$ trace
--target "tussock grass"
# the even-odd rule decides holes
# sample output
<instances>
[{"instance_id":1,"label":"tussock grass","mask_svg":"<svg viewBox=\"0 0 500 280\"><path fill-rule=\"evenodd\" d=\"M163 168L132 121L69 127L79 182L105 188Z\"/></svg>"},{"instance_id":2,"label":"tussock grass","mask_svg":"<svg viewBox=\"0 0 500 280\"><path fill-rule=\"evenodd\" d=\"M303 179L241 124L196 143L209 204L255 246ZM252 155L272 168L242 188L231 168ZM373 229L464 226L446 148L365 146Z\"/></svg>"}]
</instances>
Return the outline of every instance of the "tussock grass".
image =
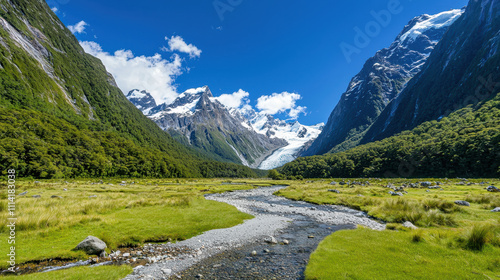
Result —
<instances>
[{"instance_id":1,"label":"tussock grass","mask_svg":"<svg viewBox=\"0 0 500 280\"><path fill-rule=\"evenodd\" d=\"M10 280L55 280L53 279L62 280L84 280L88 279L97 280L116 280L121 279L133 272L132 268L128 266L101 266L93 268L89 267L78 267L62 270L44 273L31 274L19 276L11 276L1 277L1 279Z\"/></svg>"},{"instance_id":2,"label":"tussock grass","mask_svg":"<svg viewBox=\"0 0 500 280\"><path fill-rule=\"evenodd\" d=\"M222 185L222 180L187 180L177 181L159 180L136 180L135 185L128 181L125 185L121 185L121 180L108 181L101 184L94 184L90 181L79 180L69 183L57 180L45 181L36 184L28 181L19 181L17 191L28 191L28 195L16 197L16 209L17 219L16 228L17 236L16 245L19 264L31 260L55 259L59 258L70 259L86 258L83 253L70 251L88 235L93 235L105 241L110 249L126 246L135 246L148 242L162 242L182 240L215 228L222 228L234 226L251 217L226 204L204 200L203 194L239 189L250 189L257 185L266 185L266 181L251 181L240 185ZM1 246L0 251L0 269L6 267L7 246ZM7 228L5 223L0 223L0 239L7 240ZM0 213L0 220L6 220L8 213L2 209ZM6 199L1 199L0 209L7 206ZM33 198L32 195L41 195L41 198ZM61 198L50 198L54 195L63 197Z\"/></svg>"},{"instance_id":3,"label":"tussock grass","mask_svg":"<svg viewBox=\"0 0 500 280\"><path fill-rule=\"evenodd\" d=\"M331 275L336 275L336 278L359 279L497 279L500 275L500 216L490 210L500 206L500 193L489 193L484 189L488 184L500 186L500 180L496 179L462 181L455 179L370 179L370 184L365 186L329 185L330 181L361 181L357 179L332 179L321 182L305 183L301 181L292 182L290 187L279 192L280 196L321 204L338 204L365 211L371 216L387 222L385 231L372 231L364 229L337 232L323 241L312 256L306 270L306 279L331 279ZM439 181L443 189L413 188L405 188L406 193L401 197L390 196L388 184L399 187L407 183L416 183L420 181ZM402 225L407 220L420 228L415 230L406 229ZM455 200L465 200L471 203L470 207L457 206ZM338 189L341 194L329 193L328 189Z\"/></svg>"}]
</instances>

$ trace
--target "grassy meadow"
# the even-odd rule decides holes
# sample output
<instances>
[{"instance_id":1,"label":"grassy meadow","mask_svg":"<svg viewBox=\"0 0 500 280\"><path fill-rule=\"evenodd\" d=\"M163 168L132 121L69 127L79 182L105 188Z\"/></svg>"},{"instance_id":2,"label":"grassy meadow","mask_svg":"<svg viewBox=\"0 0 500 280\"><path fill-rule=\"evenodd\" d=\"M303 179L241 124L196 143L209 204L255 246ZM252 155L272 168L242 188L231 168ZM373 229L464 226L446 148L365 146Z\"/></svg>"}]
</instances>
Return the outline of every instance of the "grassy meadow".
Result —
<instances>
[{"instance_id":1,"label":"grassy meadow","mask_svg":"<svg viewBox=\"0 0 500 280\"><path fill-rule=\"evenodd\" d=\"M306 279L500 279L500 213L491 212L493 208L500 207L500 193L487 192L486 187L492 185L499 187L500 180L496 179L473 180L423 179L416 180L396 179L334 179L330 180L298 181L286 181L291 186L276 193L291 199L321 204L333 204L342 205L367 212L371 216L387 223L387 230L381 232L362 228L352 231L338 231L321 242L316 251L312 254L306 270ZM392 196L387 185L398 188L404 184L415 183L425 181L440 182L440 188L430 189L419 184L418 188L404 188L404 196ZM455 205L455 200L464 200L470 202L470 207ZM411 221L418 229L409 229L402 226L405 221ZM351 183L343 185L330 185L331 181ZM338 194L328 190L338 190Z\"/></svg>"},{"instance_id":2,"label":"grassy meadow","mask_svg":"<svg viewBox=\"0 0 500 280\"><path fill-rule=\"evenodd\" d=\"M253 216L237 211L235 207L226 204L203 199L204 194L228 191L238 189L247 189L270 184L265 182L248 180L248 184L242 180L231 183L226 180L125 180L106 180L102 182L95 180L79 180L68 182L60 180L34 181L17 181L16 213L18 218L16 226L16 245L17 263L23 263L51 259L84 259L89 258L82 252L71 251L75 246L89 235L97 236L108 244L108 250L139 245L148 242L163 242L183 240L200 234L211 229L232 227ZM7 194L2 192L0 203L0 220L7 221ZM7 268L7 246L0 246L0 268ZM0 240L7 240L8 234L6 224L2 222L0 226ZM27 191L24 196L18 195Z\"/></svg>"}]
</instances>

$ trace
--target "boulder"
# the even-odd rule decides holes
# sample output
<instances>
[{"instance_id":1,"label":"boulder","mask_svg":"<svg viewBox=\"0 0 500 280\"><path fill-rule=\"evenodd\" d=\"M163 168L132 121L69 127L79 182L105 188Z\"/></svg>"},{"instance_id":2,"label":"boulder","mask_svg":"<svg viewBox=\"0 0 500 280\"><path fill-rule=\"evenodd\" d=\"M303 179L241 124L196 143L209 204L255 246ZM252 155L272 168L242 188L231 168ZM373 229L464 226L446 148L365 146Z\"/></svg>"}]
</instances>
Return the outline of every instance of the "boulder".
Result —
<instances>
[{"instance_id":1,"label":"boulder","mask_svg":"<svg viewBox=\"0 0 500 280\"><path fill-rule=\"evenodd\" d=\"M402 196L404 195L400 192L397 192L389 191L389 195L390 194L393 196Z\"/></svg>"},{"instance_id":2,"label":"boulder","mask_svg":"<svg viewBox=\"0 0 500 280\"><path fill-rule=\"evenodd\" d=\"M466 201L460 200L458 200L454 202L456 204L461 206L465 206L469 207L470 205L470 203Z\"/></svg>"},{"instance_id":3,"label":"boulder","mask_svg":"<svg viewBox=\"0 0 500 280\"><path fill-rule=\"evenodd\" d=\"M414 229L418 229L418 227L417 227L412 223L408 221L407 221L403 223L403 225L405 228Z\"/></svg>"},{"instance_id":4,"label":"boulder","mask_svg":"<svg viewBox=\"0 0 500 280\"><path fill-rule=\"evenodd\" d=\"M490 212L500 212L500 207L497 207Z\"/></svg>"},{"instance_id":5,"label":"boulder","mask_svg":"<svg viewBox=\"0 0 500 280\"><path fill-rule=\"evenodd\" d=\"M96 237L92 236L88 236L88 237L77 245L73 250L81 250L85 252L90 255L100 255L107 247L106 243Z\"/></svg>"},{"instance_id":6,"label":"boulder","mask_svg":"<svg viewBox=\"0 0 500 280\"><path fill-rule=\"evenodd\" d=\"M433 184L431 182L427 181L425 182L421 182L421 186L425 187L429 187Z\"/></svg>"},{"instance_id":7,"label":"boulder","mask_svg":"<svg viewBox=\"0 0 500 280\"><path fill-rule=\"evenodd\" d=\"M489 186L485 189L489 192L500 192L500 189L496 188L498 187L493 186Z\"/></svg>"}]
</instances>

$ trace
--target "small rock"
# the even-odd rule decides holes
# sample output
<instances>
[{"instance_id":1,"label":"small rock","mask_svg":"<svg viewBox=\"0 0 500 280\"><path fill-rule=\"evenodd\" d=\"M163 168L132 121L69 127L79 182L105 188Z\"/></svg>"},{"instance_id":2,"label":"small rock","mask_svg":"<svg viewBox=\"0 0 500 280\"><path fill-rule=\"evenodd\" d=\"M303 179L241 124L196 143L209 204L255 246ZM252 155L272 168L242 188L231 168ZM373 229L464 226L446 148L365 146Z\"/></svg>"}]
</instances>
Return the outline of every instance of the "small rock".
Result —
<instances>
[{"instance_id":1,"label":"small rock","mask_svg":"<svg viewBox=\"0 0 500 280\"><path fill-rule=\"evenodd\" d=\"M92 236L88 236L88 237L77 245L73 250L82 250L88 254L91 255L100 255L107 247L107 245L101 240L96 237Z\"/></svg>"},{"instance_id":2,"label":"small rock","mask_svg":"<svg viewBox=\"0 0 500 280\"><path fill-rule=\"evenodd\" d=\"M203 277L203 275L199 274L198 273L195 277L198 279L204 278Z\"/></svg>"},{"instance_id":3,"label":"small rock","mask_svg":"<svg viewBox=\"0 0 500 280\"><path fill-rule=\"evenodd\" d=\"M67 191L66 187L65 189L64 187L63 191Z\"/></svg>"},{"instance_id":4,"label":"small rock","mask_svg":"<svg viewBox=\"0 0 500 280\"><path fill-rule=\"evenodd\" d=\"M41 198L41 195L34 195L31 197L36 198Z\"/></svg>"},{"instance_id":5,"label":"small rock","mask_svg":"<svg viewBox=\"0 0 500 280\"><path fill-rule=\"evenodd\" d=\"M52 194L51 198L63 199L62 198L61 196L53 195Z\"/></svg>"},{"instance_id":6,"label":"small rock","mask_svg":"<svg viewBox=\"0 0 500 280\"><path fill-rule=\"evenodd\" d=\"M124 252L123 257L130 257L130 253L125 253Z\"/></svg>"},{"instance_id":7,"label":"small rock","mask_svg":"<svg viewBox=\"0 0 500 280\"><path fill-rule=\"evenodd\" d=\"M433 184L431 182L427 181L425 182L421 182L421 186L425 187L429 187Z\"/></svg>"},{"instance_id":8,"label":"small rock","mask_svg":"<svg viewBox=\"0 0 500 280\"><path fill-rule=\"evenodd\" d=\"M333 190L335 189L331 189L329 190L328 191L328 192L332 192L335 193L340 194L340 191L336 190L337 189Z\"/></svg>"},{"instance_id":9,"label":"small rock","mask_svg":"<svg viewBox=\"0 0 500 280\"><path fill-rule=\"evenodd\" d=\"M91 195L93 196L89 196L89 198L97 198L97 195Z\"/></svg>"},{"instance_id":10,"label":"small rock","mask_svg":"<svg viewBox=\"0 0 500 280\"><path fill-rule=\"evenodd\" d=\"M162 273L167 274L165 275L169 275L173 272L172 271L171 269L161 269Z\"/></svg>"},{"instance_id":11,"label":"small rock","mask_svg":"<svg viewBox=\"0 0 500 280\"><path fill-rule=\"evenodd\" d=\"M27 191L24 192L19 194L19 196L23 196L27 194L29 192Z\"/></svg>"},{"instance_id":12,"label":"small rock","mask_svg":"<svg viewBox=\"0 0 500 280\"><path fill-rule=\"evenodd\" d=\"M311 239L316 237L313 235L309 235L308 238L312 238Z\"/></svg>"},{"instance_id":13,"label":"small rock","mask_svg":"<svg viewBox=\"0 0 500 280\"><path fill-rule=\"evenodd\" d=\"M273 244L278 244L277 240L272 236L269 236L264 239L264 240L266 243Z\"/></svg>"},{"instance_id":14,"label":"small rock","mask_svg":"<svg viewBox=\"0 0 500 280\"><path fill-rule=\"evenodd\" d=\"M265 253L269 253L271 251L269 249L265 249L263 250Z\"/></svg>"},{"instance_id":15,"label":"small rock","mask_svg":"<svg viewBox=\"0 0 500 280\"><path fill-rule=\"evenodd\" d=\"M466 201L460 200L458 200L454 202L456 204L461 206L465 206L469 207L470 205L470 203Z\"/></svg>"},{"instance_id":16,"label":"small rock","mask_svg":"<svg viewBox=\"0 0 500 280\"><path fill-rule=\"evenodd\" d=\"M284 239L283 242L284 245L289 245L290 242L288 240Z\"/></svg>"},{"instance_id":17,"label":"small rock","mask_svg":"<svg viewBox=\"0 0 500 280\"><path fill-rule=\"evenodd\" d=\"M311 207L310 210L317 210L317 208L315 207Z\"/></svg>"},{"instance_id":18,"label":"small rock","mask_svg":"<svg viewBox=\"0 0 500 280\"><path fill-rule=\"evenodd\" d=\"M107 253L104 251L102 251L99 255L99 257L103 258L107 257Z\"/></svg>"},{"instance_id":19,"label":"small rock","mask_svg":"<svg viewBox=\"0 0 500 280\"><path fill-rule=\"evenodd\" d=\"M36 181L33 183L37 184L40 184L40 181Z\"/></svg>"},{"instance_id":20,"label":"small rock","mask_svg":"<svg viewBox=\"0 0 500 280\"><path fill-rule=\"evenodd\" d=\"M252 251L251 254L252 256L256 256L257 254L257 252L256 251Z\"/></svg>"},{"instance_id":21,"label":"small rock","mask_svg":"<svg viewBox=\"0 0 500 280\"><path fill-rule=\"evenodd\" d=\"M216 264L212 266L214 267L212 268L218 268L222 266L221 264Z\"/></svg>"},{"instance_id":22,"label":"small rock","mask_svg":"<svg viewBox=\"0 0 500 280\"><path fill-rule=\"evenodd\" d=\"M500 212L500 207L497 207L490 212Z\"/></svg>"},{"instance_id":23,"label":"small rock","mask_svg":"<svg viewBox=\"0 0 500 280\"><path fill-rule=\"evenodd\" d=\"M337 182L333 181L329 184L332 185L337 185Z\"/></svg>"},{"instance_id":24,"label":"small rock","mask_svg":"<svg viewBox=\"0 0 500 280\"><path fill-rule=\"evenodd\" d=\"M489 192L500 192L500 191L497 187L493 186L489 186L485 189Z\"/></svg>"},{"instance_id":25,"label":"small rock","mask_svg":"<svg viewBox=\"0 0 500 280\"><path fill-rule=\"evenodd\" d=\"M407 221L403 223L403 225L405 228L414 229L418 229L418 227L417 227L412 223L408 221Z\"/></svg>"},{"instance_id":26,"label":"small rock","mask_svg":"<svg viewBox=\"0 0 500 280\"><path fill-rule=\"evenodd\" d=\"M389 191L389 195L390 194L393 196L402 196L404 195L400 192L397 192Z\"/></svg>"}]
</instances>

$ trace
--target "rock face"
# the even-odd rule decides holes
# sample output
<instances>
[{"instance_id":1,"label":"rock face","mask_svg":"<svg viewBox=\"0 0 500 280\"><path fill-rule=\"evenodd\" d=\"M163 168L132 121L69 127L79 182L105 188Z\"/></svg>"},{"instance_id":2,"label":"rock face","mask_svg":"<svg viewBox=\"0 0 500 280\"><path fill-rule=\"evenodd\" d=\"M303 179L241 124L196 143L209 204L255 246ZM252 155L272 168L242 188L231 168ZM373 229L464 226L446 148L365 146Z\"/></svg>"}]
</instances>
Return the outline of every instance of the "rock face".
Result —
<instances>
[{"instance_id":1,"label":"rock face","mask_svg":"<svg viewBox=\"0 0 500 280\"><path fill-rule=\"evenodd\" d=\"M107 245L101 240L93 236L88 236L87 238L77 245L74 249L75 250L81 250L85 252L90 255L101 255L102 251L103 253L107 247Z\"/></svg>"},{"instance_id":2,"label":"rock face","mask_svg":"<svg viewBox=\"0 0 500 280\"><path fill-rule=\"evenodd\" d=\"M455 111L471 104L475 105L489 99L500 91L500 52L500 1L494 0L480 0L478 1L470 1L464 13L448 30L429 57L421 72L410 81L405 88L384 110L363 137L361 144L379 140L396 134L402 131L412 129L425 121L438 120Z\"/></svg>"},{"instance_id":3,"label":"rock face","mask_svg":"<svg viewBox=\"0 0 500 280\"><path fill-rule=\"evenodd\" d=\"M157 104L155 100L151 95L150 93L144 90L141 91L137 89L134 89L129 92L126 96L129 101L130 101L140 110L146 115L150 112L148 111L157 106Z\"/></svg>"},{"instance_id":4,"label":"rock face","mask_svg":"<svg viewBox=\"0 0 500 280\"><path fill-rule=\"evenodd\" d=\"M351 81L348 88L331 114L325 127L321 134L314 142L302 155L307 156L327 153L335 147L334 151L345 150L354 146L358 143L366 129L371 125L390 102L400 94L408 81L421 71L424 64L432 51L453 22L462 14L463 10L452 10L435 15L422 15L410 21L389 48L380 50L372 58L368 59L362 69Z\"/></svg>"}]
</instances>

